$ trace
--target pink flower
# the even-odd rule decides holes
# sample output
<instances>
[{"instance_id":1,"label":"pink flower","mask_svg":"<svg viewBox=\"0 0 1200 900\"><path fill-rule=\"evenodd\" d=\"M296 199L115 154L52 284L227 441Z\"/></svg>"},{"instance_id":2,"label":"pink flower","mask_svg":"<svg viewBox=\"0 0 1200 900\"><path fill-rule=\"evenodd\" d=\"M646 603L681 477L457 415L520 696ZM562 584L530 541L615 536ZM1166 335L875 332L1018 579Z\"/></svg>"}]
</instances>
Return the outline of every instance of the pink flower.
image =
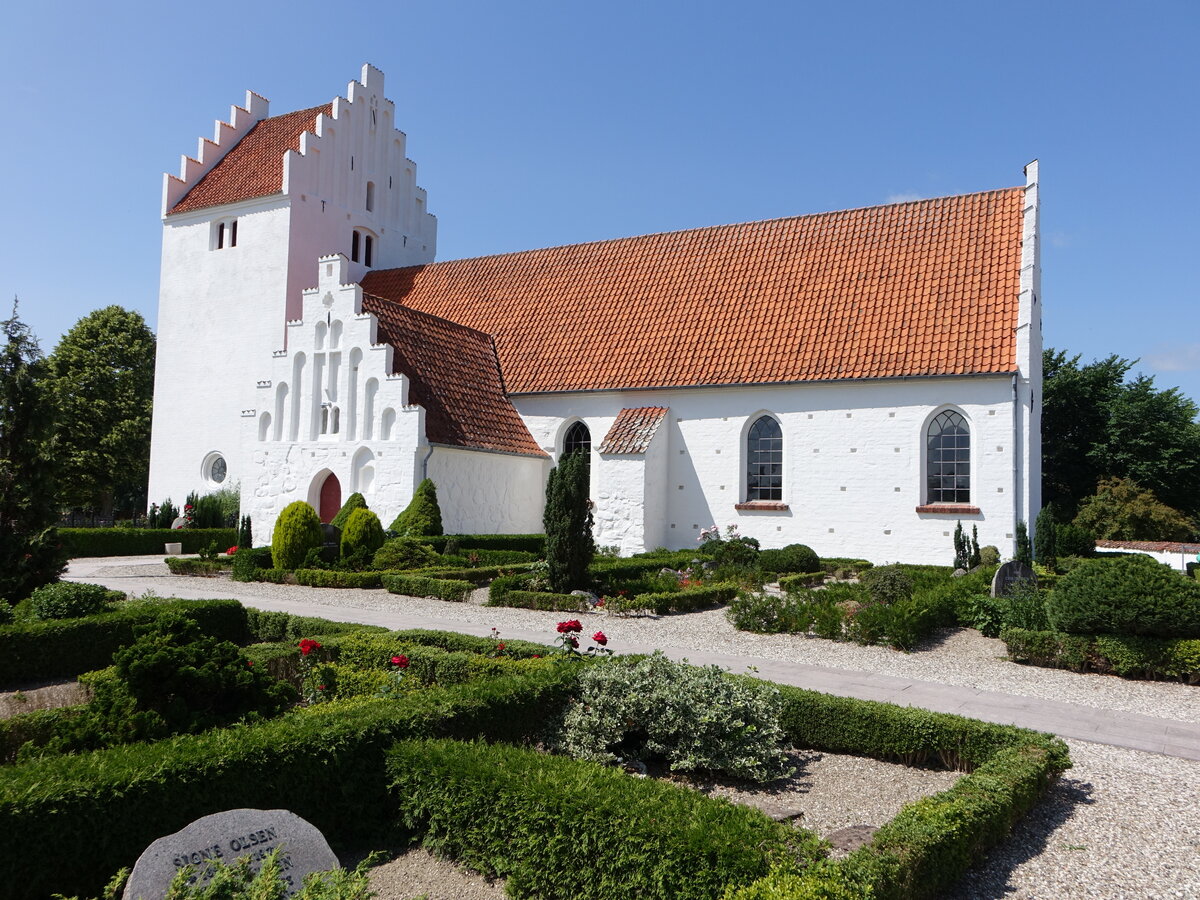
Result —
<instances>
[{"instance_id":1,"label":"pink flower","mask_svg":"<svg viewBox=\"0 0 1200 900\"><path fill-rule=\"evenodd\" d=\"M606 645L608 640L605 634L601 631L597 631L592 637L592 640L596 643L602 646Z\"/></svg>"}]
</instances>

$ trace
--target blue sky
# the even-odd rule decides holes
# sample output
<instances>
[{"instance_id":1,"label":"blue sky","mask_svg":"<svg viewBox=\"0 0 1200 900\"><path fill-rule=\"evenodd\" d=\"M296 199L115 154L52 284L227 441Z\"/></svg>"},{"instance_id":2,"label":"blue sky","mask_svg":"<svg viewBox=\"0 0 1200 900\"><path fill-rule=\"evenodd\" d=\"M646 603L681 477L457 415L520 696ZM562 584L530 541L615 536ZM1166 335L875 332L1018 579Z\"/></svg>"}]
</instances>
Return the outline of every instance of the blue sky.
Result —
<instances>
[{"instance_id":1,"label":"blue sky","mask_svg":"<svg viewBox=\"0 0 1200 900\"><path fill-rule=\"evenodd\" d=\"M77 318L111 303L134 308L156 321L161 181L249 88L268 97L274 114L329 101L369 62L382 69L431 211L439 217L439 259L861 206L1020 184L1024 163L1041 158L1046 343L1090 359L1114 354L1141 359L1138 369L1200 401L1199 181L1200 2L841 2L421 2L178 4L116 2L21 4L5 13L0 73L8 125L0 142L0 289L21 297L21 313L48 352Z\"/></svg>"}]
</instances>

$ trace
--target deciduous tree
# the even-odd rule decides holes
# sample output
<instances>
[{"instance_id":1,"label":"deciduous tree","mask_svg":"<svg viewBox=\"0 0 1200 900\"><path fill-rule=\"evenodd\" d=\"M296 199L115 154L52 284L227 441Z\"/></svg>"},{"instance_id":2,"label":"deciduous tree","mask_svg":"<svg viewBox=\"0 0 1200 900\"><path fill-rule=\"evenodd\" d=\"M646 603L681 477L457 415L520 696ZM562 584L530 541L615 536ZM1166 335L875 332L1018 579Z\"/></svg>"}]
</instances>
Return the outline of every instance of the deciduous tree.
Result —
<instances>
[{"instance_id":1,"label":"deciduous tree","mask_svg":"<svg viewBox=\"0 0 1200 900\"><path fill-rule=\"evenodd\" d=\"M58 452L62 469L60 499L64 505L92 508L108 516L116 505L128 510L143 510L146 504L156 339L140 314L114 305L86 315L64 336L49 359L55 406L58 413Z\"/></svg>"}]
</instances>

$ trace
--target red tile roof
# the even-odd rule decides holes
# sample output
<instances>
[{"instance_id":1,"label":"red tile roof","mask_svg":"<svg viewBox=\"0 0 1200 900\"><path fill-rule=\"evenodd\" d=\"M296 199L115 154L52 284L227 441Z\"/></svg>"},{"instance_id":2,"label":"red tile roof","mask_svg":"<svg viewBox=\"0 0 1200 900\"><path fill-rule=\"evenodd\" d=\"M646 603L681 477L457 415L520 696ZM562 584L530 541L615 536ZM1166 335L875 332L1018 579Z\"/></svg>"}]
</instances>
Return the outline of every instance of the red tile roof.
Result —
<instances>
[{"instance_id":1,"label":"red tile roof","mask_svg":"<svg viewBox=\"0 0 1200 900\"><path fill-rule=\"evenodd\" d=\"M520 393L1014 372L1024 189L1009 189L846 211L567 246L368 273L363 283L367 291L391 301L445 317L493 335L509 392Z\"/></svg>"},{"instance_id":2,"label":"red tile roof","mask_svg":"<svg viewBox=\"0 0 1200 900\"><path fill-rule=\"evenodd\" d=\"M608 431L599 449L601 454L634 455L644 454L668 411L665 407L622 408Z\"/></svg>"},{"instance_id":3,"label":"red tile roof","mask_svg":"<svg viewBox=\"0 0 1200 900\"><path fill-rule=\"evenodd\" d=\"M1096 540L1096 547L1108 549L1168 553L1193 554L1200 553L1200 544L1159 541L1132 541Z\"/></svg>"},{"instance_id":4,"label":"red tile roof","mask_svg":"<svg viewBox=\"0 0 1200 900\"><path fill-rule=\"evenodd\" d=\"M429 442L459 447L544 456L507 397L491 337L456 323L364 294L362 309L378 317L378 338L394 347L393 368L410 379L409 401L425 408L425 431Z\"/></svg>"},{"instance_id":5,"label":"red tile roof","mask_svg":"<svg viewBox=\"0 0 1200 900\"><path fill-rule=\"evenodd\" d=\"M282 193L283 155L288 150L299 150L301 134L307 131L314 132L317 114L331 115L332 103L261 120L171 209L170 213L179 213Z\"/></svg>"}]
</instances>

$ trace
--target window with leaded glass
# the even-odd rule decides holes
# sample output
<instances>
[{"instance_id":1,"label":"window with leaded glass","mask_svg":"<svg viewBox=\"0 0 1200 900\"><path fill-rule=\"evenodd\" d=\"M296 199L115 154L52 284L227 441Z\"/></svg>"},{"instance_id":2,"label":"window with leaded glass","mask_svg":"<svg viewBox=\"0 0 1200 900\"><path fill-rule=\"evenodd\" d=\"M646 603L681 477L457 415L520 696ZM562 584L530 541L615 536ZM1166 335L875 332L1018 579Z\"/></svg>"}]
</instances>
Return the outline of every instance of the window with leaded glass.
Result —
<instances>
[{"instance_id":1,"label":"window with leaded glass","mask_svg":"<svg viewBox=\"0 0 1200 900\"><path fill-rule=\"evenodd\" d=\"M927 434L927 503L970 503L970 434L966 420L961 414L948 410L937 415L929 426Z\"/></svg>"},{"instance_id":2,"label":"window with leaded glass","mask_svg":"<svg viewBox=\"0 0 1200 900\"><path fill-rule=\"evenodd\" d=\"M575 452L584 452L590 457L591 443L590 430L583 422L577 421L568 428L564 439L563 456Z\"/></svg>"},{"instance_id":3,"label":"window with leaded glass","mask_svg":"<svg viewBox=\"0 0 1200 900\"><path fill-rule=\"evenodd\" d=\"M747 437L747 500L782 501L783 444L781 427L775 419L769 416L762 416L752 424Z\"/></svg>"}]
</instances>

